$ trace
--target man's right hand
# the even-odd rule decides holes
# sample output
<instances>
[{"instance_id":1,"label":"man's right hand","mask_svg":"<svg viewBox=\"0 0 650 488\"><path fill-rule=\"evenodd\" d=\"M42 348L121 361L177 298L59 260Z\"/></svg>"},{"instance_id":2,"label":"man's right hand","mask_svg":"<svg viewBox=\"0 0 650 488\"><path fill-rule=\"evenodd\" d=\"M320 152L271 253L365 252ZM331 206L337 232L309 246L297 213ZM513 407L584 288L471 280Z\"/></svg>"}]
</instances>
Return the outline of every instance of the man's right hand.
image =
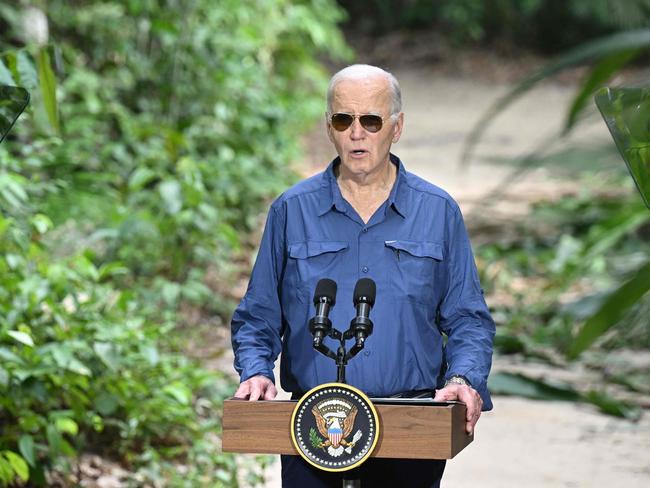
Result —
<instances>
[{"instance_id":1,"label":"man's right hand","mask_svg":"<svg viewBox=\"0 0 650 488\"><path fill-rule=\"evenodd\" d=\"M256 401L260 399L265 400L271 400L275 398L277 394L277 390L274 384L268 377L261 375L256 375L242 382L234 395L235 398L246 399L250 401Z\"/></svg>"}]
</instances>

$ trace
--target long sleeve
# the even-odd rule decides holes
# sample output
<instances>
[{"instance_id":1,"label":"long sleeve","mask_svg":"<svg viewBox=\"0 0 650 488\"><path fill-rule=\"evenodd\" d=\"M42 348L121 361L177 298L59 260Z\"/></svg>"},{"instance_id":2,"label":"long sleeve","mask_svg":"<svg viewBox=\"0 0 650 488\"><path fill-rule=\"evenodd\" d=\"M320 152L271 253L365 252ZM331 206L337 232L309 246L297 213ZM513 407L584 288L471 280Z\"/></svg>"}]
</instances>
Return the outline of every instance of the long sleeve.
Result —
<instances>
[{"instance_id":1,"label":"long sleeve","mask_svg":"<svg viewBox=\"0 0 650 488\"><path fill-rule=\"evenodd\" d=\"M492 405L487 388L487 378L491 368L493 343L495 332L495 325L491 317L484 299L471 247L460 211L457 207L452 207L453 212L447 226L448 286L440 305L440 327L448 337L445 354L447 365L446 378L456 375L462 375L468 379L484 400L484 410L490 410Z\"/></svg>"},{"instance_id":2,"label":"long sleeve","mask_svg":"<svg viewBox=\"0 0 650 488\"><path fill-rule=\"evenodd\" d=\"M281 350L282 313L279 295L279 285L284 265L285 247L284 238L285 218L274 204L269 212L259 250L246 293L233 315L231 323L232 344L235 357L234 364L242 382L255 375L264 375L276 382L273 373L274 363Z\"/></svg>"}]
</instances>

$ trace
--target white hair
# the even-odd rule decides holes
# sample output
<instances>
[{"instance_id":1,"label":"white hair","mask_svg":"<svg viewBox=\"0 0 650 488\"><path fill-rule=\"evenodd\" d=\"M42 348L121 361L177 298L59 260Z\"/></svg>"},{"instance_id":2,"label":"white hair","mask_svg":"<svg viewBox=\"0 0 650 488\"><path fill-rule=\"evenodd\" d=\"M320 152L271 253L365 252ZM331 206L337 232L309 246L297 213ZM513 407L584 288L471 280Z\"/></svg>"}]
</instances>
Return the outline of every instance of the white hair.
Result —
<instances>
[{"instance_id":1,"label":"white hair","mask_svg":"<svg viewBox=\"0 0 650 488\"><path fill-rule=\"evenodd\" d=\"M342 69L333 75L329 83L327 95L327 104L328 112L332 113L332 105L335 87L340 82L346 80L358 80L371 78L380 76L384 78L388 81L391 94L391 116L394 120L402 109L402 103L400 86L394 75L387 71L375 66L364 64L354 64Z\"/></svg>"}]
</instances>

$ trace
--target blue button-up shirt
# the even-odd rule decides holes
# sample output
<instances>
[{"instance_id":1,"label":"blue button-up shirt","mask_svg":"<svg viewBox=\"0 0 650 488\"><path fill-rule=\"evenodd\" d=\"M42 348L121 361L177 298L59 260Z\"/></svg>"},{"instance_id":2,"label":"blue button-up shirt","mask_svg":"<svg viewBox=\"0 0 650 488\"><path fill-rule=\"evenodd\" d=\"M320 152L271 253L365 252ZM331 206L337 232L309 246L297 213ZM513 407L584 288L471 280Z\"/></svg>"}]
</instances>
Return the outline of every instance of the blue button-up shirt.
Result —
<instances>
[{"instance_id":1,"label":"blue button-up shirt","mask_svg":"<svg viewBox=\"0 0 650 488\"><path fill-rule=\"evenodd\" d=\"M376 281L376 301L370 315L375 331L367 339L364 350L347 364L346 381L373 396L386 396L406 391L437 388L452 375L465 376L482 396L485 410L492 407L487 388L495 327L483 297L470 244L458 205L446 192L405 170L400 160L391 154L391 162L398 167L397 177L388 199L366 224L342 196L334 172L338 157L324 172L303 181L285 192L272 204L247 291L232 319L232 338L236 368L243 381L259 373L273 379L274 362L281 351L281 384L286 391L302 393L319 384L337 380L335 362L313 349L308 320L316 314L312 301L317 281L328 277L338 284L337 301L330 314L333 326L344 332L355 315L352 299L354 286L359 278L367 277ZM338 344L328 337L324 342L335 351Z\"/></svg>"}]
</instances>

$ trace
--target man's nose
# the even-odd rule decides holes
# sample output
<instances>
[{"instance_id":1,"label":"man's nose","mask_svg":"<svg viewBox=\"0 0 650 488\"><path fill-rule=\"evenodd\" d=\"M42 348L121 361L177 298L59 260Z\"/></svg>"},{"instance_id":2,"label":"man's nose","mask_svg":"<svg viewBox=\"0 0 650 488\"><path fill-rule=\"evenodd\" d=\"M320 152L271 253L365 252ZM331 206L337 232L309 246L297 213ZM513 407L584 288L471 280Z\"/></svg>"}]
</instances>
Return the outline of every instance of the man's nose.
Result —
<instances>
[{"instance_id":1,"label":"man's nose","mask_svg":"<svg viewBox=\"0 0 650 488\"><path fill-rule=\"evenodd\" d=\"M351 139L356 140L365 138L366 132L362 125L361 125L359 117L355 117L352 122L350 135Z\"/></svg>"}]
</instances>

